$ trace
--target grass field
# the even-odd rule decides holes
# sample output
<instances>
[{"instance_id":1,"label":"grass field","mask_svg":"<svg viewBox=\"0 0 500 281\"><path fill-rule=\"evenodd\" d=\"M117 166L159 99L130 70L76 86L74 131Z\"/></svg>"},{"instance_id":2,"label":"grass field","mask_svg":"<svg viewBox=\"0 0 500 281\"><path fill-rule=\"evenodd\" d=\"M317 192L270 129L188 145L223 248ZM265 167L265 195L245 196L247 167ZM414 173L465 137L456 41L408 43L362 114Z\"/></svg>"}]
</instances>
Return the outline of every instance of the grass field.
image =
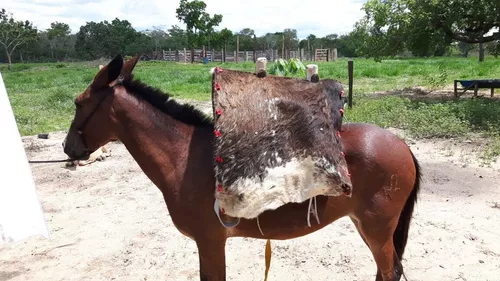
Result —
<instances>
[{"instance_id":1,"label":"grass field","mask_svg":"<svg viewBox=\"0 0 500 281\"><path fill-rule=\"evenodd\" d=\"M423 87L436 90L452 87L453 80L461 78L500 78L500 59L488 57L485 62L479 63L476 58L440 58L387 60L377 63L369 59L354 59L354 108L346 111L346 118L351 121L371 122L385 127L390 126L407 130L413 137L465 137L471 133L492 139L491 143L484 151L485 160L500 155L500 100L462 98L457 101L423 98L417 99L394 95L374 95L374 93L397 90L414 87ZM29 135L45 132L67 130L74 112L73 99L89 85L102 62L84 62L78 63L28 64L15 64L12 71L7 71L5 64L0 66L0 71L4 79L17 122L22 135ZM136 77L149 84L168 92L177 99L201 100L210 100L210 80L209 69L217 64L199 65L187 65L164 62L140 62L135 69ZM319 63L320 77L339 79L347 87L347 60L341 59L334 63ZM217 65L227 68L253 71L254 63L229 63Z\"/></svg>"}]
</instances>

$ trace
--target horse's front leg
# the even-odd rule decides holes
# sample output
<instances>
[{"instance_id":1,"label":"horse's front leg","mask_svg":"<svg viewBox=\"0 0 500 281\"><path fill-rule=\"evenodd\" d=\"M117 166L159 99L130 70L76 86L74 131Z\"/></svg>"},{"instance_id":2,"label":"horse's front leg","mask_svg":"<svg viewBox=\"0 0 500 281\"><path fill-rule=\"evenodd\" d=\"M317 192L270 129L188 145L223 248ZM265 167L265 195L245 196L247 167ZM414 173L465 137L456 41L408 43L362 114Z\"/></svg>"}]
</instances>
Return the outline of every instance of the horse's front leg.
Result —
<instances>
[{"instance_id":1,"label":"horse's front leg","mask_svg":"<svg viewBox=\"0 0 500 281\"><path fill-rule=\"evenodd\" d=\"M220 239L196 239L196 243L198 248L200 268L200 281L226 281L225 249L226 238L224 237Z\"/></svg>"}]
</instances>

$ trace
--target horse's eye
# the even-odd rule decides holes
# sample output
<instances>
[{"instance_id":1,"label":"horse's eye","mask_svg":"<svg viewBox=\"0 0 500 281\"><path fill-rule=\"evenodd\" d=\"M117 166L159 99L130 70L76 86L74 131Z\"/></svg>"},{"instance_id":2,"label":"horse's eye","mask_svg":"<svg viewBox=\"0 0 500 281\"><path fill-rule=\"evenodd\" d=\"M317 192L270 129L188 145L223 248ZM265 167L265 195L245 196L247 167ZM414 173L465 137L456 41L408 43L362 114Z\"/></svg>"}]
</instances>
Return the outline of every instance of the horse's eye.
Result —
<instances>
[{"instance_id":1,"label":"horse's eye","mask_svg":"<svg viewBox=\"0 0 500 281\"><path fill-rule=\"evenodd\" d=\"M78 110L81 106L81 104L76 102L75 103L76 110L77 108Z\"/></svg>"}]
</instances>

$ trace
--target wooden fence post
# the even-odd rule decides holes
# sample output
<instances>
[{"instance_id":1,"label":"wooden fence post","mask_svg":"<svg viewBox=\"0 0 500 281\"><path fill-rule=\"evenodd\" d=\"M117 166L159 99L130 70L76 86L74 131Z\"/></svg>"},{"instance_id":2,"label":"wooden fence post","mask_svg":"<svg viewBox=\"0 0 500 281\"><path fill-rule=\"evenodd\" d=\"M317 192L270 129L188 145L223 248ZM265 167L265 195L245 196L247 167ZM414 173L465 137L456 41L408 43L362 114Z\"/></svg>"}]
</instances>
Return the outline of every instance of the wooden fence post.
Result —
<instances>
[{"instance_id":1,"label":"wooden fence post","mask_svg":"<svg viewBox=\"0 0 500 281\"><path fill-rule=\"evenodd\" d=\"M235 62L238 62L239 52L239 35L237 35L236 53Z\"/></svg>"},{"instance_id":2,"label":"wooden fence post","mask_svg":"<svg viewBox=\"0 0 500 281\"><path fill-rule=\"evenodd\" d=\"M254 33L253 42L253 62L256 63L257 57L256 53L257 43L256 36Z\"/></svg>"},{"instance_id":3,"label":"wooden fence post","mask_svg":"<svg viewBox=\"0 0 500 281\"><path fill-rule=\"evenodd\" d=\"M285 38L283 33L282 38L282 58L285 59L286 59L285 54Z\"/></svg>"},{"instance_id":4,"label":"wooden fence post","mask_svg":"<svg viewBox=\"0 0 500 281\"><path fill-rule=\"evenodd\" d=\"M338 53L337 48L334 48L332 52L332 61L336 61L338 57Z\"/></svg>"}]
</instances>

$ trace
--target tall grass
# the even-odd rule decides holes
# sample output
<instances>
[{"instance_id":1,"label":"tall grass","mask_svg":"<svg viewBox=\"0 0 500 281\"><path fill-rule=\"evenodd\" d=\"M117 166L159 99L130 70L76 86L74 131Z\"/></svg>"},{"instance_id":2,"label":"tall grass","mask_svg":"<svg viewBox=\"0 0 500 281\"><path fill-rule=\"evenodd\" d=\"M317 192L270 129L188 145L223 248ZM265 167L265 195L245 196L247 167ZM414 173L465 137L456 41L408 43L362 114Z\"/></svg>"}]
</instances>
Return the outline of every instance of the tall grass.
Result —
<instances>
[{"instance_id":1,"label":"tall grass","mask_svg":"<svg viewBox=\"0 0 500 281\"><path fill-rule=\"evenodd\" d=\"M488 57L482 64L475 58L466 59L461 58L397 59L377 63L370 59L354 59L354 98L355 106L348 116L351 121L371 122L383 126L391 126L406 129L416 137L460 137L472 132L490 136L500 142L500 103L485 99L452 101L418 102L395 96L373 98L372 93L421 86L435 89L452 86L454 79L500 78L500 59ZM7 71L5 64L0 66L2 74L21 134L28 135L44 132L66 130L70 124L74 110L73 99L87 88L98 70L98 63L81 62L75 63L32 64L15 64L12 71ZM255 70L253 62L239 63L212 63L207 65L149 61L139 62L134 72L137 77L146 83L164 90L177 99L210 100L210 69L217 65L227 68L251 71ZM320 77L336 79L347 85L347 59L340 59L336 62L318 63ZM489 148L489 155L500 155L500 146L496 141Z\"/></svg>"}]
</instances>

